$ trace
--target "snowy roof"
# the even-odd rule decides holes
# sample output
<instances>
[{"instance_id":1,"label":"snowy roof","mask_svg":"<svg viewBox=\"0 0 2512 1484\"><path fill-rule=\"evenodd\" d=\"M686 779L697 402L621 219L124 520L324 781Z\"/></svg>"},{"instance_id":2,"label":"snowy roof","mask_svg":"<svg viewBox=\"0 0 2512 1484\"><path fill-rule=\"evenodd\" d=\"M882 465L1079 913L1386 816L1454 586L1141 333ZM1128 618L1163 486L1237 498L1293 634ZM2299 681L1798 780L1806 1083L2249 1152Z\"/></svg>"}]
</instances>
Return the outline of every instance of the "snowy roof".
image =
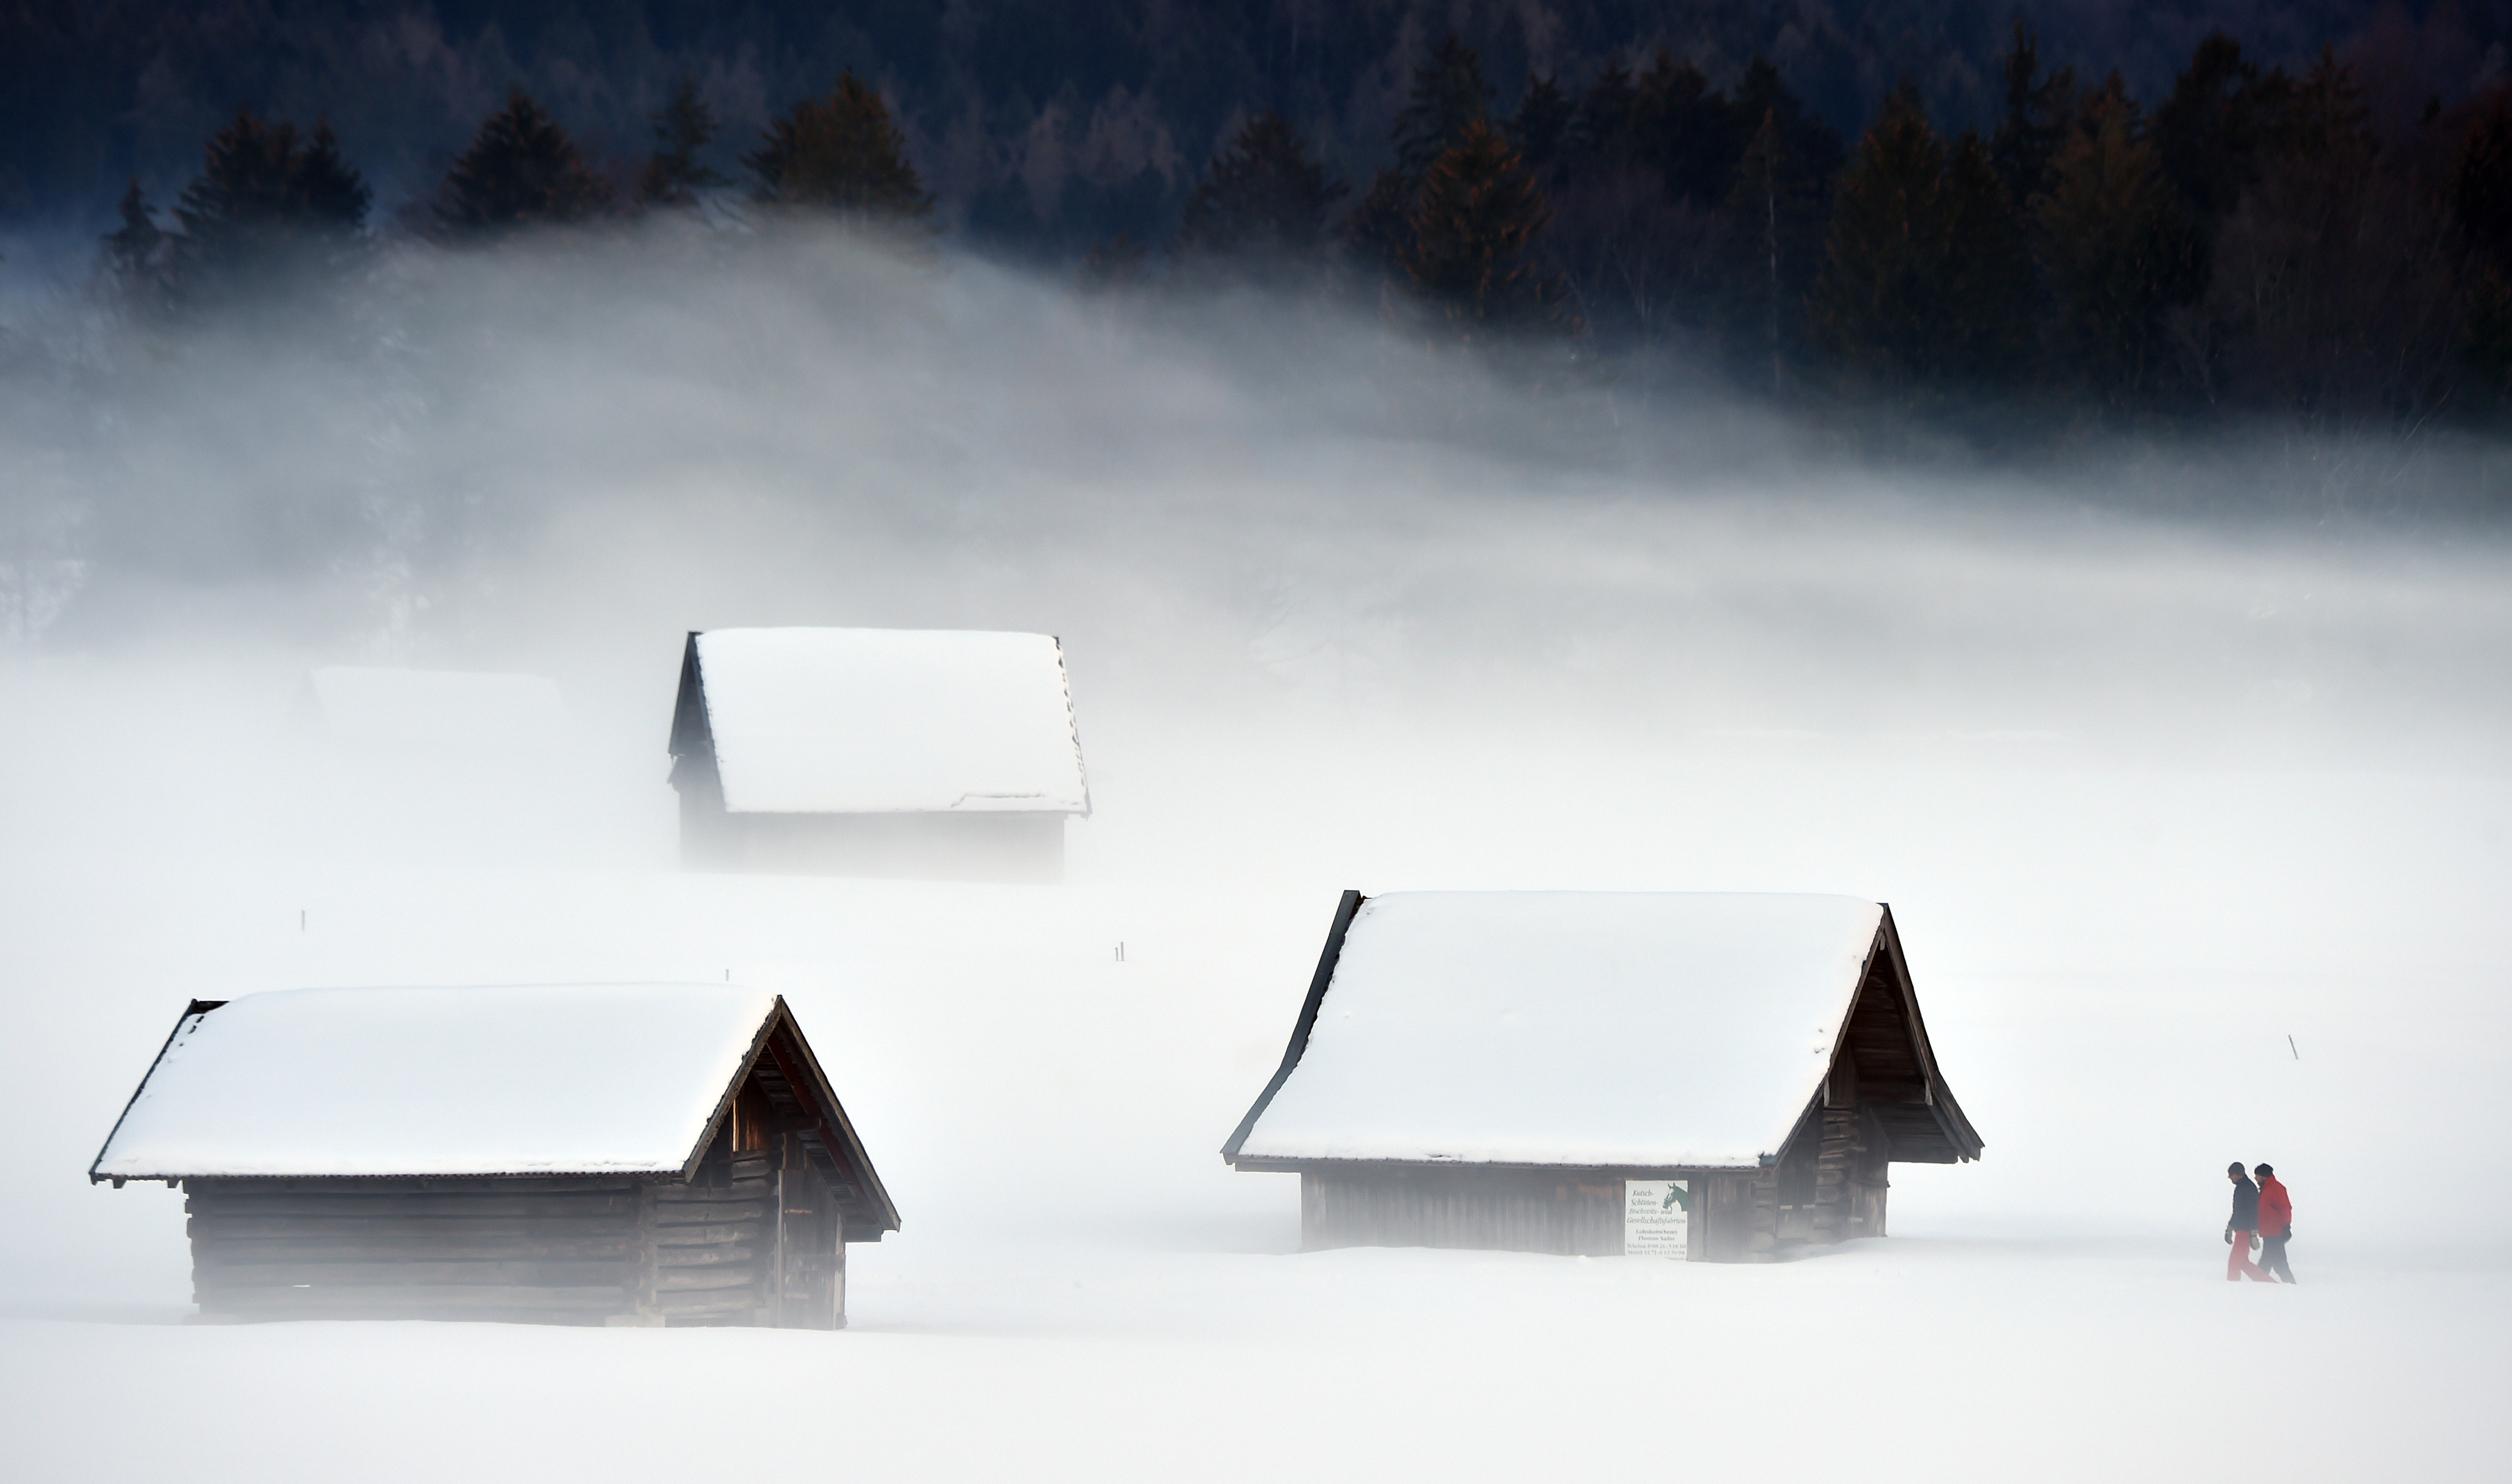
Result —
<instances>
[{"instance_id":1,"label":"snowy roof","mask_svg":"<svg viewBox=\"0 0 2512 1484\"><path fill-rule=\"evenodd\" d=\"M91 1178L682 1173L779 1006L774 995L723 985L639 984L474 988L311 989L256 994L184 1015L98 1157Z\"/></svg>"},{"instance_id":2,"label":"snowy roof","mask_svg":"<svg viewBox=\"0 0 2512 1484\"><path fill-rule=\"evenodd\" d=\"M1885 914L1878 903L1813 895L1426 892L1368 898L1351 919L1302 1047L1296 1037L1283 1074L1226 1154L1242 1159L1344 1159L1684 1167L1751 1167L1780 1151L1823 1083Z\"/></svg>"},{"instance_id":3,"label":"snowy roof","mask_svg":"<svg viewBox=\"0 0 2512 1484\"><path fill-rule=\"evenodd\" d=\"M471 745L553 742L562 734L567 714L556 683L542 676L334 666L313 669L307 676L313 710L325 736L359 743Z\"/></svg>"},{"instance_id":4,"label":"snowy roof","mask_svg":"<svg viewBox=\"0 0 2512 1484\"><path fill-rule=\"evenodd\" d=\"M704 717L727 810L735 812L1088 812L1088 798L1060 645L1051 636L999 632L778 628L712 630L693 636L692 646Z\"/></svg>"}]
</instances>

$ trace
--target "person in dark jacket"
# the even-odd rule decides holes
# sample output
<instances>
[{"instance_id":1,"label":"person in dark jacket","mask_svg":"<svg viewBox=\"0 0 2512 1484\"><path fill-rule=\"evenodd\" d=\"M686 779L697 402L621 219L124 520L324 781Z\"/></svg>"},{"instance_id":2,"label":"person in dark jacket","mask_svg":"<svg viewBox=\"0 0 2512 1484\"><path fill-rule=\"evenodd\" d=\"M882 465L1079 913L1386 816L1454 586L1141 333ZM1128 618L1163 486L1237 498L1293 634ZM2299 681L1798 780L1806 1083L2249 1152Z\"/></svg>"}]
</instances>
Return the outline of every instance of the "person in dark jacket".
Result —
<instances>
[{"instance_id":1,"label":"person in dark jacket","mask_svg":"<svg viewBox=\"0 0 2512 1484\"><path fill-rule=\"evenodd\" d=\"M2250 1180L2241 1162L2228 1165L2228 1178L2234 1187L2232 1212L2225 1230L2225 1239L2230 1246L2227 1264L2227 1281L2238 1281L2246 1274L2255 1281L2274 1283L2275 1278L2250 1261L2249 1254L2255 1241L2259 1216L2259 1189Z\"/></svg>"},{"instance_id":2,"label":"person in dark jacket","mask_svg":"<svg viewBox=\"0 0 2512 1484\"><path fill-rule=\"evenodd\" d=\"M2259 1265L2289 1285L2296 1282L2286 1255L2286 1246L2291 1234L2292 1205L2289 1191L2276 1178L2272 1164L2261 1162L2254 1167L2258 1189L2258 1230L2262 1245Z\"/></svg>"}]
</instances>

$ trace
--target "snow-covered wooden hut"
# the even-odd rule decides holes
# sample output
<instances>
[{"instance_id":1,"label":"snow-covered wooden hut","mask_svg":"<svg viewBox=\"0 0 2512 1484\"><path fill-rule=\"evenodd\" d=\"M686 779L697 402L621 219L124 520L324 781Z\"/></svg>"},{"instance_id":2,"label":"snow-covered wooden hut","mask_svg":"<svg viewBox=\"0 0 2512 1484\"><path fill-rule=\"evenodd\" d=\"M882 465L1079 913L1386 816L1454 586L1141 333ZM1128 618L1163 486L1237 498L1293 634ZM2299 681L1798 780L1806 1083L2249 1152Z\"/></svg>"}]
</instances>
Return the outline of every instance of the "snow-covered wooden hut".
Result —
<instances>
[{"instance_id":1,"label":"snow-covered wooden hut","mask_svg":"<svg viewBox=\"0 0 2512 1484\"><path fill-rule=\"evenodd\" d=\"M698 868L1005 880L1055 880L1061 873L1066 819L1089 814L1089 800L1060 644L1052 636L997 632L772 628L695 631L687 638L671 739L672 784L680 795L683 864Z\"/></svg>"},{"instance_id":2,"label":"snow-covered wooden hut","mask_svg":"<svg viewBox=\"0 0 2512 1484\"><path fill-rule=\"evenodd\" d=\"M312 989L189 1004L90 1168L91 1182L162 1182L185 1190L198 1316L210 1322L328 1317L495 1319L581 1324L844 1326L845 1247L898 1230L898 1215L793 1015L780 996L729 986L649 984L428 989Z\"/></svg>"},{"instance_id":3,"label":"snow-covered wooden hut","mask_svg":"<svg viewBox=\"0 0 2512 1484\"><path fill-rule=\"evenodd\" d=\"M1344 894L1281 1065L1222 1151L1236 1169L1300 1174L1303 1249L1406 1244L1595 1255L1652 1253L1709 1261L1757 1259L1791 1245L1885 1234L1889 1165L1974 1160L1983 1146L1947 1088L1930 1043L1889 908L1833 896L1622 893L1397 893L1369 899Z\"/></svg>"}]
</instances>

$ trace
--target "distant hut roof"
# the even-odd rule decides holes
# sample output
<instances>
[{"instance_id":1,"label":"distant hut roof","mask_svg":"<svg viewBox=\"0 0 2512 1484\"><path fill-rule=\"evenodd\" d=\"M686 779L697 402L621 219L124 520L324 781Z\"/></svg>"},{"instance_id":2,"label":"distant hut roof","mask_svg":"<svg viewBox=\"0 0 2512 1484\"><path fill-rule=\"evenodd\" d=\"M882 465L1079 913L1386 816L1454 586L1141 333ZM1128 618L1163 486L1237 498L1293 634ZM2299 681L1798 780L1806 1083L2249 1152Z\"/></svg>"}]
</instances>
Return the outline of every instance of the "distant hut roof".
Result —
<instances>
[{"instance_id":1,"label":"distant hut roof","mask_svg":"<svg viewBox=\"0 0 2512 1484\"><path fill-rule=\"evenodd\" d=\"M745 1077L761 1074L780 1092L821 1164L857 1193L848 1221L896 1228L896 1214L782 998L766 993L720 985L628 984L458 988L305 989L191 1004L152 1065L92 1168L91 1179L687 1174L696 1167Z\"/></svg>"},{"instance_id":2,"label":"distant hut roof","mask_svg":"<svg viewBox=\"0 0 2512 1484\"><path fill-rule=\"evenodd\" d=\"M1900 961L1887 909L1869 901L1810 895L1421 892L1348 899L1281 1069L1223 1152L1236 1161L1358 1160L1685 1168L1753 1168L1783 1149L1824 1085L1878 953ZM1919 1081L1911 1158L1976 1157L1980 1145L1939 1079L1905 981L1860 1013L1869 1020L1893 998L1888 1036L1904 1024ZM1948 1147L1942 1154L1915 1142L1943 1125ZM1936 1117L1937 1094L1952 1122Z\"/></svg>"},{"instance_id":3,"label":"distant hut roof","mask_svg":"<svg viewBox=\"0 0 2512 1484\"><path fill-rule=\"evenodd\" d=\"M994 812L1089 812L1089 802L1060 644L1050 636L1018 633L809 628L719 629L690 635L671 750L682 758L711 748L727 811L776 813Z\"/></svg>"},{"instance_id":4,"label":"distant hut roof","mask_svg":"<svg viewBox=\"0 0 2512 1484\"><path fill-rule=\"evenodd\" d=\"M339 741L381 744L449 745L548 744L557 740L565 728L566 710L558 685L549 679L535 675L417 670L329 665L311 670L306 678L313 715L323 734Z\"/></svg>"}]
</instances>

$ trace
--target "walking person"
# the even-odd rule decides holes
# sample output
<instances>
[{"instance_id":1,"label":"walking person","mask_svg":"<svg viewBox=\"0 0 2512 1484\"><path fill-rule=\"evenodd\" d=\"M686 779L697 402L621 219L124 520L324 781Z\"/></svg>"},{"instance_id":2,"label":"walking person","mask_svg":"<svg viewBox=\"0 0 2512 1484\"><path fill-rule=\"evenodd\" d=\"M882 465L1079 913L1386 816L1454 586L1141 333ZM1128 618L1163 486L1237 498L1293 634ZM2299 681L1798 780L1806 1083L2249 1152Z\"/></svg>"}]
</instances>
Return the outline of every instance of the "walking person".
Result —
<instances>
[{"instance_id":1,"label":"walking person","mask_svg":"<svg viewBox=\"0 0 2512 1484\"><path fill-rule=\"evenodd\" d=\"M2261 1162L2254 1167L2258 1189L2258 1230L2262 1244L2259 1265L2289 1285L2296 1282L2287 1259L2286 1250L2292 1228L2292 1205L2289 1191L2276 1178L2272 1164Z\"/></svg>"},{"instance_id":2,"label":"walking person","mask_svg":"<svg viewBox=\"0 0 2512 1484\"><path fill-rule=\"evenodd\" d=\"M2228 1179L2234 1186L2232 1211L2225 1231L2225 1239L2230 1246L2226 1273L2227 1281L2238 1281L2246 1274L2255 1281L2274 1283L2275 1278L2250 1261L2249 1253L2255 1241L2259 1218L2260 1191L2250 1179L2241 1163L2235 1162L2228 1166Z\"/></svg>"}]
</instances>

